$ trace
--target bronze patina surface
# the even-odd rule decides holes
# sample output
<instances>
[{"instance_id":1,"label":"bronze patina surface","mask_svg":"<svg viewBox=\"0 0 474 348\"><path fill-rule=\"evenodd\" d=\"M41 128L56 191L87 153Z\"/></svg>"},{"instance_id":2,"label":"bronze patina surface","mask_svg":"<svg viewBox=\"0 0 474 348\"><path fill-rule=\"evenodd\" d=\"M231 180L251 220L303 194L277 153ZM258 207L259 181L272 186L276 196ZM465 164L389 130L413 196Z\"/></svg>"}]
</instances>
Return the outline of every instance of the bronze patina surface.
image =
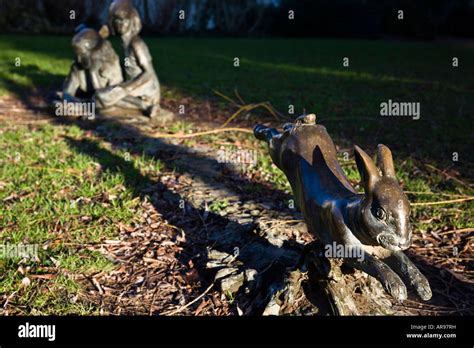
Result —
<instances>
[{"instance_id":1,"label":"bronze patina surface","mask_svg":"<svg viewBox=\"0 0 474 348\"><path fill-rule=\"evenodd\" d=\"M98 103L106 107L114 106L123 108L138 109L153 117L156 112L156 107L159 107L160 95L160 85L152 63L152 58L146 44L139 35L142 25L138 12L129 1L123 0L116 0L110 5L109 14L109 29L112 34L120 36L124 53L124 59L123 64L125 75L125 81L113 87L98 92L96 98Z\"/></svg>"},{"instance_id":2,"label":"bronze patina surface","mask_svg":"<svg viewBox=\"0 0 474 348\"><path fill-rule=\"evenodd\" d=\"M108 41L102 38L97 31L83 26L79 26L77 34L72 38L72 45L75 55L75 59L71 67L63 86L63 98L70 101L87 100L91 100L97 91L105 88L119 84L123 81L119 58Z\"/></svg>"},{"instance_id":3,"label":"bronze patina surface","mask_svg":"<svg viewBox=\"0 0 474 348\"><path fill-rule=\"evenodd\" d=\"M267 142L272 160L285 174L292 188L296 203L300 209L310 232L326 245L343 245L346 250L357 249L363 250L363 258L347 257L343 261L350 266L361 270L379 280L388 293L398 300L407 299L407 289L405 283L414 288L419 296L424 300L429 300L432 295L430 287L426 278L403 252L411 245L412 229L409 219L410 213L410 204L397 181L391 151L384 145L378 145L377 164L359 147L355 146L355 156L365 193L359 194L345 175L337 159L336 149L324 126L316 124L316 116L312 114L299 117L295 124L286 124L282 133L273 128L257 125L254 129L254 133L257 138Z\"/></svg>"}]
</instances>

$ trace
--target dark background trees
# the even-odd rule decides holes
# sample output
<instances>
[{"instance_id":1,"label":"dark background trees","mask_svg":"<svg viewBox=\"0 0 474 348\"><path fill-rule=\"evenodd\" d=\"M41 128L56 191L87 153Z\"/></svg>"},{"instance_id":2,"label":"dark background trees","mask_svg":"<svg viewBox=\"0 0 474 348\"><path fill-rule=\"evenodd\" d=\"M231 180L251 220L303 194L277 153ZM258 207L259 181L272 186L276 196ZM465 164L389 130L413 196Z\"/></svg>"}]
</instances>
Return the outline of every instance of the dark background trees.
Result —
<instances>
[{"instance_id":1,"label":"dark background trees","mask_svg":"<svg viewBox=\"0 0 474 348\"><path fill-rule=\"evenodd\" d=\"M420 39L431 39L440 35L474 37L474 1L468 0L276 0L133 0L135 5L139 11L144 23L144 33L154 35L189 35L252 36L331 37L358 37L375 38L387 35L398 36ZM108 7L112 0L69 0L65 1L49 0L0 0L0 27L2 32L71 33L75 26L83 22L98 28L106 20ZM404 10L404 21L397 19L398 10ZM294 11L295 20L289 19L289 11ZM184 11L184 19L179 18L180 11ZM70 10L75 10L72 16Z\"/></svg>"}]
</instances>

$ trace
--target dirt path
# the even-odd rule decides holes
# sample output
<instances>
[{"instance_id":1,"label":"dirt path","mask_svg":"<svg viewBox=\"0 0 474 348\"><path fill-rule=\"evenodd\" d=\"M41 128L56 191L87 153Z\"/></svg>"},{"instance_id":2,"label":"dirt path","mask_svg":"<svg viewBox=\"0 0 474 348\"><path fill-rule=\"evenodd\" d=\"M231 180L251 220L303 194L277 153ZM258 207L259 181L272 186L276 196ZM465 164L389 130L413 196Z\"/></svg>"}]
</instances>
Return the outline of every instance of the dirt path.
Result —
<instances>
[{"instance_id":1,"label":"dirt path","mask_svg":"<svg viewBox=\"0 0 474 348\"><path fill-rule=\"evenodd\" d=\"M147 123L116 119L91 122L66 120L92 132L96 136L118 148L125 148L132 153L140 154L141 149L146 149L146 155L165 161L165 169L155 175L143 178L146 184L141 196L144 213L138 226L119 226L119 239L88 247L100 251L118 265L118 269L108 273L101 273L83 280L86 288L83 299L100 305L105 313L122 314L175 314L198 315L259 314L327 315L336 312L340 314L447 314L461 309L451 303L453 298L462 297L463 286L450 289L452 298L438 297L435 293L436 304L423 304L412 294L404 305L395 303L372 278L359 272L321 274L322 265L316 270L314 260L299 264L304 246L312 240L308 234L299 214L288 206L289 195L264 186L265 195L246 190L247 179L231 165L219 163L217 149L199 142L193 148L185 147L180 139L158 139L150 135L157 130ZM58 122L42 112L35 112L14 98L8 97L0 100L0 109L8 110L9 114L0 112L0 121L14 117L15 123ZM83 151L95 157L100 164L101 156L78 143L73 145L77 151ZM214 203L222 203L220 209L209 209ZM333 298L339 299L345 303L334 303Z\"/></svg>"}]
</instances>

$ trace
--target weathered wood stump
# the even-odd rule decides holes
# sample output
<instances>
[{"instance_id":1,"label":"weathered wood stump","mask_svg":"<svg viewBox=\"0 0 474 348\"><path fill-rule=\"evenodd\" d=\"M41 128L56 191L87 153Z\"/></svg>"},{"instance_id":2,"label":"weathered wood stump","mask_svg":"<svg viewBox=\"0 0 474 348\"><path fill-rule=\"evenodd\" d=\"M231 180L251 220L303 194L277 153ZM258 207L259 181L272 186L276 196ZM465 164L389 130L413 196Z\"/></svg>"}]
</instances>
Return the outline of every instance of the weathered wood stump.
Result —
<instances>
[{"instance_id":1,"label":"weathered wood stump","mask_svg":"<svg viewBox=\"0 0 474 348\"><path fill-rule=\"evenodd\" d=\"M243 314L286 315L386 315L397 313L392 308L392 300L375 279L361 272L347 269L340 259L328 259L323 256L321 245L313 244L305 256L302 245L299 252L293 248L275 248L255 239L252 244L247 241L245 253L237 255L211 249L208 254L208 268L216 270L215 281L223 294L233 297ZM232 241L226 247L237 246L242 235L234 231ZM225 248L226 241L224 232L216 246L221 249ZM245 267L253 264L251 270Z\"/></svg>"}]
</instances>

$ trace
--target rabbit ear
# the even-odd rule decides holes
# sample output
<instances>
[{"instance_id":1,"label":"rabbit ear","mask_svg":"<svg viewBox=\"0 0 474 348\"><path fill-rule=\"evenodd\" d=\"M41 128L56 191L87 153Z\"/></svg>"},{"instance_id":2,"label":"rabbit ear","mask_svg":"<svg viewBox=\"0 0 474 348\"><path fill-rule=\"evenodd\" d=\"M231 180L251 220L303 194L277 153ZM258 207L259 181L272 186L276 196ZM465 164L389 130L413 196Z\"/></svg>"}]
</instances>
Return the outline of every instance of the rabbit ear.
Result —
<instances>
[{"instance_id":1,"label":"rabbit ear","mask_svg":"<svg viewBox=\"0 0 474 348\"><path fill-rule=\"evenodd\" d=\"M366 194L372 191L376 182L380 179L380 175L378 170L373 161L361 148L355 145L355 157L358 170L361 176L364 187Z\"/></svg>"},{"instance_id":2,"label":"rabbit ear","mask_svg":"<svg viewBox=\"0 0 474 348\"><path fill-rule=\"evenodd\" d=\"M394 178L395 180L396 176L393 161L392 155L390 149L386 146L382 144L378 144L377 159L377 165L380 169L382 171L382 175L387 177Z\"/></svg>"}]
</instances>

